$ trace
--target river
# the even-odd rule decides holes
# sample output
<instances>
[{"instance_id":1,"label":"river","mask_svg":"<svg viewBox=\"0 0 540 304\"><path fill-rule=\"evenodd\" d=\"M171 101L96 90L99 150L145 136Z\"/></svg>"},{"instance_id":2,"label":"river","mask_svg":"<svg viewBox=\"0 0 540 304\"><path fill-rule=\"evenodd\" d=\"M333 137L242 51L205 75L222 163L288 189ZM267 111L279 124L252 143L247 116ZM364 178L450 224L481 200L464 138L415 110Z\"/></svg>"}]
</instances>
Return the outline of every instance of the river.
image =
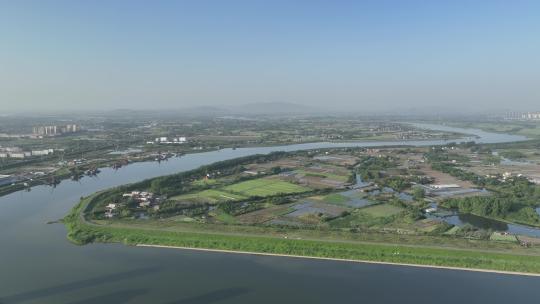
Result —
<instances>
[{"instance_id":1,"label":"river","mask_svg":"<svg viewBox=\"0 0 540 304\"><path fill-rule=\"evenodd\" d=\"M220 160L258 153L329 147L398 145L434 145L444 141L415 141L406 142L315 143L277 147L266 147L230 149L187 155L161 163L153 162L136 163L117 170L105 167L97 177L86 177L79 181L64 181L55 188L40 185L27 192L21 191L0 198L0 303L250 303L394 303L398 302L431 303L532 303L538 298L537 289L540 284L540 278L450 270L274 257L254 256L166 249L130 247L119 244L94 244L78 247L66 241L64 225L45 223L63 217L82 196L110 187L189 169ZM457 131L479 135L478 142L502 142L522 140L522 137L500 134L482 135L476 131L451 128Z\"/></svg>"}]
</instances>

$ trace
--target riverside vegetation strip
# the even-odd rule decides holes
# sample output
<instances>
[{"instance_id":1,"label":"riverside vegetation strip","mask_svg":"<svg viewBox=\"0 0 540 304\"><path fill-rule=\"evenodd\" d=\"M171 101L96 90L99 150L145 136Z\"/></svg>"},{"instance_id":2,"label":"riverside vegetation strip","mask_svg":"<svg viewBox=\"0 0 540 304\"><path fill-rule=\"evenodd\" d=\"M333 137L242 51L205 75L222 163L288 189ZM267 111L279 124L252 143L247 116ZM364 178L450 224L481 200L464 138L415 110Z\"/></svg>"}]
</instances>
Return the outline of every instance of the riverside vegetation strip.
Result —
<instances>
[{"instance_id":1,"label":"riverside vegetation strip","mask_svg":"<svg viewBox=\"0 0 540 304\"><path fill-rule=\"evenodd\" d=\"M98 225L87 222L84 218L84 211L96 196L83 199L64 220L68 231L68 239L77 244L85 244L91 242L120 242L130 245L136 245L141 244L213 249L248 252L344 259L427 265L485 269L494 270L530 273L540 273L540 256L523 255L493 252L449 249L441 248L418 247L395 244L349 243L337 241L325 241L286 239L261 235L230 235L219 233L202 233L170 231L159 229L146 229L131 227L120 227L112 225Z\"/></svg>"},{"instance_id":2,"label":"riverside vegetation strip","mask_svg":"<svg viewBox=\"0 0 540 304\"><path fill-rule=\"evenodd\" d=\"M411 188L411 198L406 202L398 199L403 193L395 191L408 191L412 181L430 180L419 173L410 176L396 167L412 153L428 153L420 150L407 152L403 149L380 150L375 158L364 149L335 149L327 151L314 151L257 155L212 164L195 170L149 180L104 191L83 199L64 220L69 232L68 239L78 244L93 242L121 242L134 245L142 244L331 258L471 268L540 273L540 258L537 248L520 248L515 239L491 237L491 232L481 233L423 218L418 212L427 203L421 194ZM121 194L135 189L153 191L159 195L170 195L156 208L141 208L129 200L122 202ZM354 189L355 181L351 171L390 188L378 194L366 194L360 191L344 189L344 179ZM111 219L104 218L103 206L111 202L121 203L124 208ZM143 211L151 219L141 220L135 218ZM320 153L335 155L321 162ZM356 204L367 199L369 204ZM415 167L405 171L422 169ZM270 188L263 191L265 184Z\"/></svg>"}]
</instances>

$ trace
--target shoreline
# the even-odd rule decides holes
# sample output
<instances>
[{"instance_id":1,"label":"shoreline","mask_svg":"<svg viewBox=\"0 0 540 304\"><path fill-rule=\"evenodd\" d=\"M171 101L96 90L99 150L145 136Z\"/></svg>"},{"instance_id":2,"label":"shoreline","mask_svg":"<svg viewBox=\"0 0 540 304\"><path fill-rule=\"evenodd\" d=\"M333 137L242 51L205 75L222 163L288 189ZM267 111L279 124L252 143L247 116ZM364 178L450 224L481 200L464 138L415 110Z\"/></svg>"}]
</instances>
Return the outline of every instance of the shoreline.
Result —
<instances>
[{"instance_id":1,"label":"shoreline","mask_svg":"<svg viewBox=\"0 0 540 304\"><path fill-rule=\"evenodd\" d=\"M354 263L370 264L409 267L438 269L488 273L509 275L513 275L533 277L540 277L540 273L532 273L509 271L495 270L476 268L455 267L449 266L428 265L420 264L401 263L380 261L348 259L338 258L324 257L308 256L272 253L259 252L241 251L218 249L175 246L145 244L136 244L135 247L161 248L168 249L175 249L206 252L217 253L235 254L259 256L264 256L281 257L301 259L320 260Z\"/></svg>"}]
</instances>

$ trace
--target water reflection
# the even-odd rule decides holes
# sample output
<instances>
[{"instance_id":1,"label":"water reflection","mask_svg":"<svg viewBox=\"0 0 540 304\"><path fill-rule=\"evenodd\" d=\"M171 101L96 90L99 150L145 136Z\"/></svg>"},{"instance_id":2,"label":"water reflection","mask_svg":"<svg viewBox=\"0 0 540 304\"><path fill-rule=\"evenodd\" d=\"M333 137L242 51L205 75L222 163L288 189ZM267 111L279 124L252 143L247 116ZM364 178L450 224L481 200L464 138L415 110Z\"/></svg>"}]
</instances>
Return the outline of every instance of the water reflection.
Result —
<instances>
[{"instance_id":1,"label":"water reflection","mask_svg":"<svg viewBox=\"0 0 540 304\"><path fill-rule=\"evenodd\" d=\"M69 303L71 304L85 304L106 303L114 303L118 304L131 302L134 299L149 292L149 289L126 289L122 290L97 296L82 300Z\"/></svg>"},{"instance_id":2,"label":"water reflection","mask_svg":"<svg viewBox=\"0 0 540 304\"><path fill-rule=\"evenodd\" d=\"M234 298L247 293L251 291L246 288L227 288L219 290L203 294L203 295L192 297L185 299L177 301L169 302L169 304L202 304L220 302L232 298Z\"/></svg>"},{"instance_id":3,"label":"water reflection","mask_svg":"<svg viewBox=\"0 0 540 304\"><path fill-rule=\"evenodd\" d=\"M6 297L0 298L1 303L17 303L41 298L63 293L71 292L75 290L92 287L92 286L109 284L115 282L123 280L132 279L135 277L146 275L159 271L159 268L155 267L149 267L147 268L142 268L129 271L106 275L89 279L81 280L61 285L31 291ZM95 304L100 302L91 302Z\"/></svg>"}]
</instances>

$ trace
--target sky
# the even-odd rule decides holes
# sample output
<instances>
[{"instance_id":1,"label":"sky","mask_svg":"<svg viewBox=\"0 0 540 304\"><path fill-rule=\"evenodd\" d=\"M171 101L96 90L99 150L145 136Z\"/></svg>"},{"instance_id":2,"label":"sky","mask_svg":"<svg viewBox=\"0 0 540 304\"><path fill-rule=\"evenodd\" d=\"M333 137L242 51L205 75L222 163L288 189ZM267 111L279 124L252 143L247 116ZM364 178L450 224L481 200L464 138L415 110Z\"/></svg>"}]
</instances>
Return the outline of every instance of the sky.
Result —
<instances>
[{"instance_id":1,"label":"sky","mask_svg":"<svg viewBox=\"0 0 540 304\"><path fill-rule=\"evenodd\" d=\"M285 102L323 108L350 111L394 111L398 109L459 109L463 111L513 110L520 111L540 111L540 1L455 0L449 1L380 0L366 1L315 0L221 1L196 0L192 1L72 1L0 1L0 112L129 109L178 109L197 106L235 106L251 103Z\"/></svg>"}]
</instances>

